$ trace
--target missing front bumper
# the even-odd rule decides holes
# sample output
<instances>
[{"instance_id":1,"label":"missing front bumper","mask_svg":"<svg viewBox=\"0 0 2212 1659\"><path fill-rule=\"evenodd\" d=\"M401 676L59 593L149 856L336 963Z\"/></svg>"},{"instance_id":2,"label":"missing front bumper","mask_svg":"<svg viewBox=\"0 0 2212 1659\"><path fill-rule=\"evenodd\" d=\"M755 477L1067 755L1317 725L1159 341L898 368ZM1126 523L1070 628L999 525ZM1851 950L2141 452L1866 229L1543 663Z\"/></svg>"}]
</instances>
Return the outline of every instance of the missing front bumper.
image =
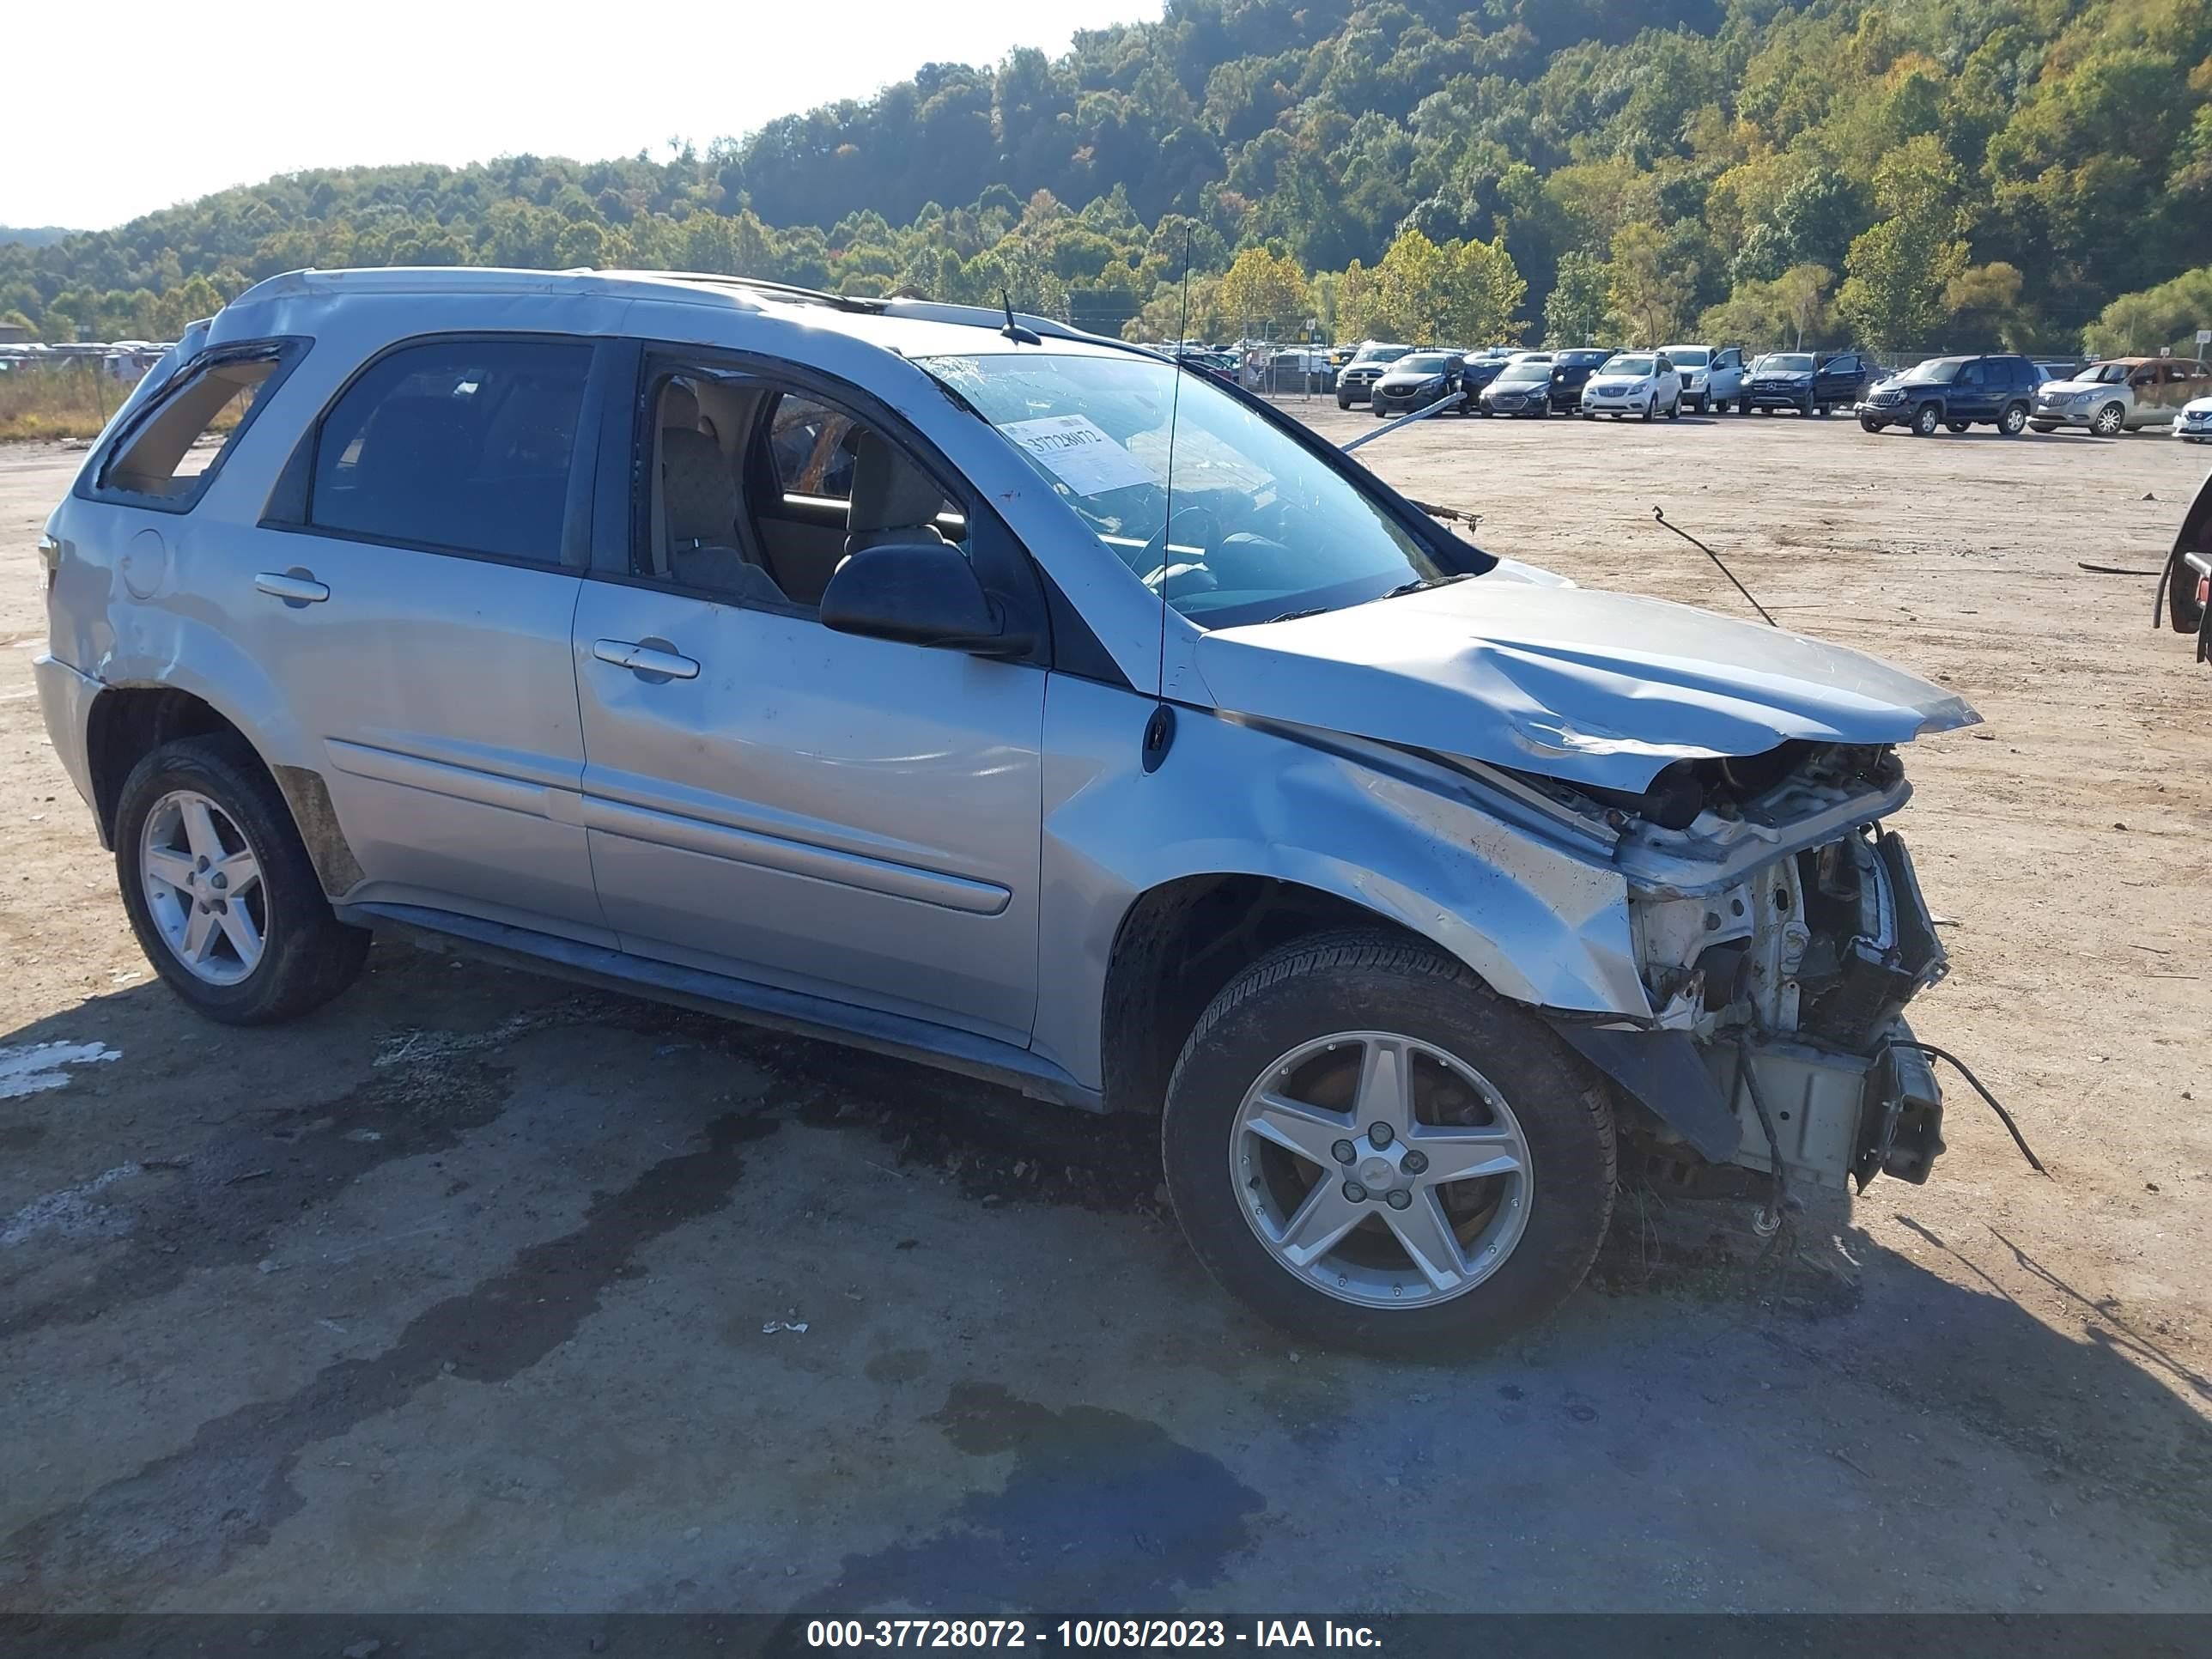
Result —
<instances>
[{"instance_id":1,"label":"missing front bumper","mask_svg":"<svg viewBox=\"0 0 2212 1659\"><path fill-rule=\"evenodd\" d=\"M1871 1055L1845 1054L1787 1039L1768 1038L1748 1049L1759 1094L1772 1117L1781 1158L1793 1182L1843 1189L1848 1182L1861 1190L1879 1173L1923 1184L1941 1152L1942 1096L1926 1057L1914 1048L1894 1046L1888 1041L1910 1042L1911 1030L1899 1019ZM1734 1163L1759 1171L1772 1168L1766 1136L1741 1073L1742 1051L1731 1043L1710 1046L1704 1055L1717 1086L1734 1109L1741 1133Z\"/></svg>"}]
</instances>

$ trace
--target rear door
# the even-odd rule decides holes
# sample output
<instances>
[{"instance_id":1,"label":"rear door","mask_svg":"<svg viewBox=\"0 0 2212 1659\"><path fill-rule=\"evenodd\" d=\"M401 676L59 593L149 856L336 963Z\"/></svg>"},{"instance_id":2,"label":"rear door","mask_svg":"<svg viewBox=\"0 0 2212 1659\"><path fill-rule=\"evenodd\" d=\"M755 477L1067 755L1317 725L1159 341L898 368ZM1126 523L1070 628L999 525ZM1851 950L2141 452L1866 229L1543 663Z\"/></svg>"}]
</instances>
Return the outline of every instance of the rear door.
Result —
<instances>
[{"instance_id":1,"label":"rear door","mask_svg":"<svg viewBox=\"0 0 2212 1659\"><path fill-rule=\"evenodd\" d=\"M583 830L573 819L584 758L568 641L587 550L592 343L562 337L446 336L412 342L376 358L338 393L307 438L256 537L252 604L244 608L243 647L267 665L312 742L339 825L362 873L349 898L451 909L575 937L598 938L600 921Z\"/></svg>"},{"instance_id":2,"label":"rear door","mask_svg":"<svg viewBox=\"0 0 2212 1659\"><path fill-rule=\"evenodd\" d=\"M649 347L617 412L624 429L602 445L602 495L629 506L629 535L603 538L575 615L574 648L586 757L583 807L601 904L626 951L1024 1044L1035 1014L1045 667L831 632L818 621L813 570L842 551L862 501L874 532L946 539L967 551L993 588L1036 578L1007 531L891 412L861 397L769 365ZM673 476L653 460L680 450L699 458L682 502L666 499ZM728 549L670 549L662 526L694 544L708 519ZM691 422L714 428L712 450L682 432Z\"/></svg>"}]
</instances>

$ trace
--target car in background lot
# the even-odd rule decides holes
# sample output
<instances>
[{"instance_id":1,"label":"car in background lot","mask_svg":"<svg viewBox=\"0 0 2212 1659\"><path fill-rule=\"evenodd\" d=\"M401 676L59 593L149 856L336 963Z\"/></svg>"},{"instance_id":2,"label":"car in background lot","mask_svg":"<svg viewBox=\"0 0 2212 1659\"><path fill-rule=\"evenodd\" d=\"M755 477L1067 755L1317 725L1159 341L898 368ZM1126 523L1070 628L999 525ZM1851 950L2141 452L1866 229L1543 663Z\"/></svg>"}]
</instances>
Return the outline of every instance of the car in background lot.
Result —
<instances>
[{"instance_id":1,"label":"car in background lot","mask_svg":"<svg viewBox=\"0 0 2212 1659\"><path fill-rule=\"evenodd\" d=\"M1551 404L1554 411L1571 412L1580 407L1583 390L1591 375L1615 354L1609 348L1571 348L1553 353L1549 387Z\"/></svg>"},{"instance_id":2,"label":"car in background lot","mask_svg":"<svg viewBox=\"0 0 2212 1659\"><path fill-rule=\"evenodd\" d=\"M1849 351L1823 357L1818 353L1785 352L1764 355L1753 363L1738 402L1743 412L1792 410L1804 416L1827 415L1832 408L1853 406L1859 403L1874 373L1873 365L1861 354Z\"/></svg>"},{"instance_id":3,"label":"car in background lot","mask_svg":"<svg viewBox=\"0 0 2212 1659\"><path fill-rule=\"evenodd\" d=\"M2045 381L2062 381L2075 380L2087 365L2089 360L2076 358L2040 358L2033 360Z\"/></svg>"},{"instance_id":4,"label":"car in background lot","mask_svg":"<svg viewBox=\"0 0 2212 1659\"><path fill-rule=\"evenodd\" d=\"M1552 409L1551 386L1553 366L1549 362L1539 359L1505 363L1479 396L1479 407L1481 413L1491 416L1547 417Z\"/></svg>"},{"instance_id":5,"label":"car in background lot","mask_svg":"<svg viewBox=\"0 0 2212 1659\"><path fill-rule=\"evenodd\" d=\"M1741 397L1747 372L1745 355L1741 348L1714 349L1698 345L1674 345L1662 349L1683 378L1685 399L1693 411L1702 414L1709 409L1724 409Z\"/></svg>"},{"instance_id":6,"label":"car in background lot","mask_svg":"<svg viewBox=\"0 0 2212 1659\"><path fill-rule=\"evenodd\" d=\"M1884 380L1866 396L1858 410L1862 429L1873 434L1893 425L1908 428L1916 436L1930 436L1941 427L1959 434L1976 424L1993 425L2007 436L2017 435L2026 426L2039 395L2039 373L2031 361L2014 353L1937 357Z\"/></svg>"},{"instance_id":7,"label":"car in background lot","mask_svg":"<svg viewBox=\"0 0 2212 1659\"><path fill-rule=\"evenodd\" d=\"M1670 419L1680 418L1683 397L1682 379L1664 352L1618 352L1589 378L1583 389L1580 409L1585 419L1607 413L1617 420L1632 413L1648 422L1662 412Z\"/></svg>"},{"instance_id":8,"label":"car in background lot","mask_svg":"<svg viewBox=\"0 0 2212 1659\"><path fill-rule=\"evenodd\" d=\"M1415 348L1408 344L1369 341L1361 343L1349 365L1339 373L1335 387L1339 409L1347 409L1369 400L1373 386L1395 362Z\"/></svg>"},{"instance_id":9,"label":"car in background lot","mask_svg":"<svg viewBox=\"0 0 2212 1659\"><path fill-rule=\"evenodd\" d=\"M1490 385L1511 360L1513 354L1506 349L1492 347L1465 354L1462 359L1462 382L1478 410L1480 393Z\"/></svg>"},{"instance_id":10,"label":"car in background lot","mask_svg":"<svg viewBox=\"0 0 2212 1659\"><path fill-rule=\"evenodd\" d=\"M1373 412L1378 419L1411 412L1458 392L1462 396L1456 412L1468 412L1462 377L1464 366L1463 354L1454 351L1425 349L1411 352L1397 359L1369 390Z\"/></svg>"},{"instance_id":11,"label":"car in background lot","mask_svg":"<svg viewBox=\"0 0 2212 1659\"><path fill-rule=\"evenodd\" d=\"M2192 400L2184 407L2173 425L2174 434L2185 441L2197 443L2212 442L2212 392Z\"/></svg>"},{"instance_id":12,"label":"car in background lot","mask_svg":"<svg viewBox=\"0 0 2212 1659\"><path fill-rule=\"evenodd\" d=\"M2134 357L2107 360L2089 365L2069 380L2047 382L2037 389L2030 424L2039 432L2052 432L2062 427L2080 427L2100 437L2115 437L2125 431L2171 424L2191 399L2212 394L2212 367L2193 359Z\"/></svg>"}]
</instances>

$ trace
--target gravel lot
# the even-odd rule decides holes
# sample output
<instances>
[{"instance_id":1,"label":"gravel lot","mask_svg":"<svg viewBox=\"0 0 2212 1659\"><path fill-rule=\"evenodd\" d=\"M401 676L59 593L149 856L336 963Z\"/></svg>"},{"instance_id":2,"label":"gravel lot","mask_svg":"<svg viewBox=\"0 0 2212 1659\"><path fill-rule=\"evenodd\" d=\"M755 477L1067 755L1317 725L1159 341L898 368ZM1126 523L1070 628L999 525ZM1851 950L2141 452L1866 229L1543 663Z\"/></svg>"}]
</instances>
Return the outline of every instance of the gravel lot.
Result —
<instances>
[{"instance_id":1,"label":"gravel lot","mask_svg":"<svg viewBox=\"0 0 2212 1659\"><path fill-rule=\"evenodd\" d=\"M1091 1122L931 1073L388 945L338 1004L298 1027L241 1034L194 1020L153 981L124 925L108 863L44 738L28 665L45 630L28 544L77 457L30 447L0 451L0 538L21 551L0 585L0 1607L268 1611L433 1609L1059 1612L2212 1607L2212 1101L2201 874L2212 808L2205 677L2179 636L2148 632L2149 580L2083 573L2075 562L2158 563L2207 460L2167 438L1867 437L1849 422L1729 417L1641 426L1434 420L1362 453L1413 495L1482 513L1485 545L1592 580L1731 610L1742 603L1698 553L1651 524L1651 506L1713 544L1786 625L1884 653L1967 695L1989 723L1922 744L1906 828L1956 965L1916 1018L2009 1103L2056 1178L2035 1176L1964 1087L1954 1085L1936 1180L1814 1210L1782 1260L1754 1260L1741 1208L1629 1199L1596 1280L1537 1335L1474 1364L1419 1368L1296 1352L1212 1289L1160 1209L1148 1126ZM1372 424L1317 402L1315 424L1337 436Z\"/></svg>"}]
</instances>

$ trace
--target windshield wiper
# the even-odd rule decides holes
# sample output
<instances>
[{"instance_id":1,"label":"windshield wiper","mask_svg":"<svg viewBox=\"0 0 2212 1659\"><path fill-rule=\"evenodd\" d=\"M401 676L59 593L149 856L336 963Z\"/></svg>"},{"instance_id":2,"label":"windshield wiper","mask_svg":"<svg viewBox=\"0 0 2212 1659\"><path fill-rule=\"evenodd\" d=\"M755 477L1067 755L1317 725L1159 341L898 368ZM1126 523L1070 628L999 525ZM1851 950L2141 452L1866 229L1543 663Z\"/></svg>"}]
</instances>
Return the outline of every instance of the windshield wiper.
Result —
<instances>
[{"instance_id":1,"label":"windshield wiper","mask_svg":"<svg viewBox=\"0 0 2212 1659\"><path fill-rule=\"evenodd\" d=\"M1462 572L1433 578L1420 579L1401 585L1377 597L1380 600L1403 596L1439 587L1470 579L1478 573Z\"/></svg>"},{"instance_id":2,"label":"windshield wiper","mask_svg":"<svg viewBox=\"0 0 2212 1659\"><path fill-rule=\"evenodd\" d=\"M1478 573L1462 572L1434 578L1422 579L1400 585L1370 600L1358 602L1365 604L1409 594L1472 579ZM1286 612L1267 619L1270 624L1309 617L1349 606L1318 606Z\"/></svg>"}]
</instances>

